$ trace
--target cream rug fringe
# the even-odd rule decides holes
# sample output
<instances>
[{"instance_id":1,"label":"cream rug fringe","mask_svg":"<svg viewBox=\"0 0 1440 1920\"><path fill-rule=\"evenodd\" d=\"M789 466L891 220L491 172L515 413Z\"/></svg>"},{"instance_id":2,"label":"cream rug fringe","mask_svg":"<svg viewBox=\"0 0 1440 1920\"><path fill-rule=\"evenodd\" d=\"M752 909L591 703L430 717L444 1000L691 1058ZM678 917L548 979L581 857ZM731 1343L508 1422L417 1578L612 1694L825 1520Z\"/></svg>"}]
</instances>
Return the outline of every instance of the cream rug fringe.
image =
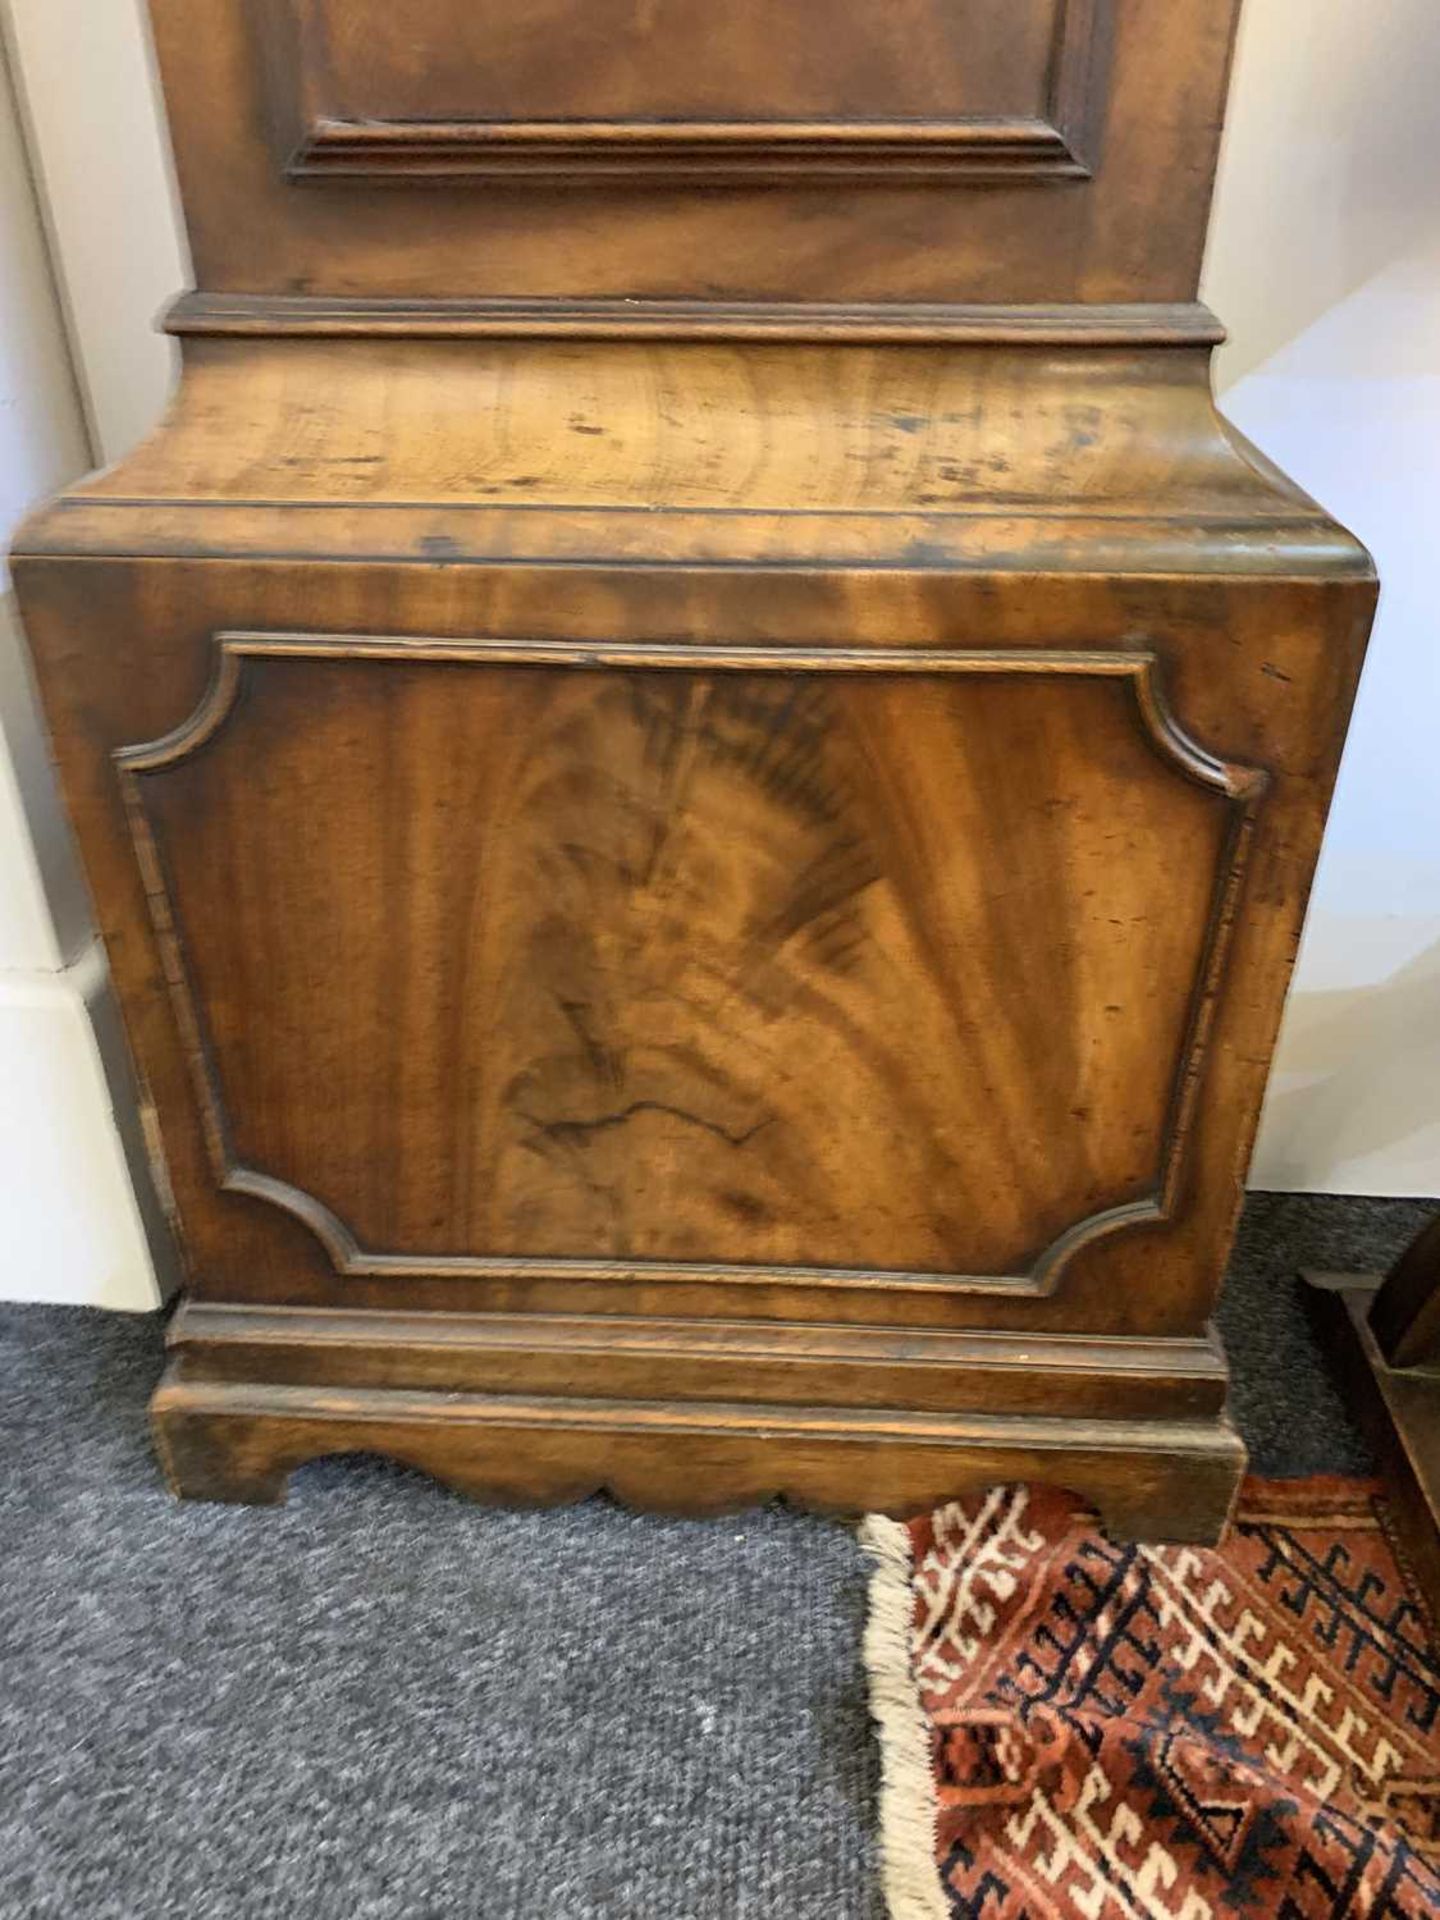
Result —
<instances>
[{"instance_id":1,"label":"cream rug fringe","mask_svg":"<svg viewBox=\"0 0 1440 1920\"><path fill-rule=\"evenodd\" d=\"M879 1729L882 1754L881 1833L885 1892L891 1920L951 1920L951 1910L935 1859L937 1806L929 1727L922 1709L912 1663L913 1594L911 1540L906 1526L874 1514L863 1521L857 1534L861 1544L874 1558L863 1652L869 1680L870 1712Z\"/></svg>"}]
</instances>

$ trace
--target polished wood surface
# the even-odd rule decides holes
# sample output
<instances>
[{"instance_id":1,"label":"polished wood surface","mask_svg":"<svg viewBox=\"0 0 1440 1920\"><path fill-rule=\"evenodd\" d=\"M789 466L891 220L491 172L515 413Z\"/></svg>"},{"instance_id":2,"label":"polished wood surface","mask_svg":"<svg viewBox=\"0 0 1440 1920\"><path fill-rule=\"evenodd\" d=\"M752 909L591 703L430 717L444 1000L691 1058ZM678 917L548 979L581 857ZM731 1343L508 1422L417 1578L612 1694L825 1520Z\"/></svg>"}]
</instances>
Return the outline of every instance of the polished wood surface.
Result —
<instances>
[{"instance_id":1,"label":"polished wood surface","mask_svg":"<svg viewBox=\"0 0 1440 1920\"><path fill-rule=\"evenodd\" d=\"M714 0L703 8L636 0L556 0L520 7L517 0L406 0L404 7L323 0L152 0L151 9L199 283L208 291L357 298L606 298L618 306L644 299L1055 302L1194 300L1238 0L1006 0L905 0L904 6L817 6L817 0ZM614 21L629 42L651 21L629 95L593 49L593 20ZM826 116L702 126L666 119L666 106L702 112L705 86L722 86L751 113ZM1053 16L1070 51L1045 111L1035 119L1037 29ZM550 23L551 63L525 58L526 37L485 54L486 24L500 16ZM486 108L545 114L564 104L566 115L497 141ZM426 74L395 73L384 56L406 42L434 52ZM402 117L427 105L474 118L456 146L454 124ZM425 141L439 140L444 163L470 177L426 179ZM913 29L942 51L960 36L964 58L916 59ZM783 49L811 50L824 37L826 54L798 71ZM505 97L487 91L490 66L514 80ZM978 122L915 116L976 106ZM823 10L835 28L823 37L808 24ZM703 28L706 82L692 51ZM992 175L1019 156L1018 178ZM293 181L287 163L322 174ZM513 170L540 164L540 180Z\"/></svg>"},{"instance_id":2,"label":"polished wood surface","mask_svg":"<svg viewBox=\"0 0 1440 1920\"><path fill-rule=\"evenodd\" d=\"M358 1449L383 1453L492 1504L540 1506L575 1502L601 1492L650 1511L709 1516L783 1497L794 1506L845 1516L883 1508L916 1513L1001 1482L1031 1479L1080 1486L1119 1535L1142 1539L1213 1540L1228 1522L1246 1456L1236 1436L1213 1423L1109 1423L905 1414L876 1415L814 1407L798 1410L746 1407L702 1411L682 1404L497 1397L282 1387L270 1384L194 1384L172 1372L152 1402L162 1461L171 1488L181 1496L260 1505L279 1503L294 1466L324 1455Z\"/></svg>"},{"instance_id":3,"label":"polished wood surface","mask_svg":"<svg viewBox=\"0 0 1440 1920\"><path fill-rule=\"evenodd\" d=\"M1172 1208L1209 1003L1227 960L1227 902L1242 879L1259 776L1207 762L1153 706L1153 661L1142 655L842 652L734 651L731 671L694 671L697 649L595 651L259 636L223 642L220 678L186 731L124 755L132 813L197 1046L198 1088L228 1187L262 1194L315 1227L345 1272L487 1271L490 1256L643 1262L657 1278L686 1262L772 1271L891 1269L887 1283L951 1287L959 1277L1053 1290L1073 1249ZM324 945L345 956L341 972L315 963Z\"/></svg>"},{"instance_id":4,"label":"polished wood surface","mask_svg":"<svg viewBox=\"0 0 1440 1920\"><path fill-rule=\"evenodd\" d=\"M1059 1414L1125 1421L1157 1416L1195 1422L1222 1413L1229 1379L1223 1355L1212 1334L1186 1339L1014 1334L649 1316L597 1318L556 1314L477 1314L280 1307L190 1300L182 1304L170 1324L169 1342L188 1380L244 1381L261 1375L291 1386L322 1377L357 1388L457 1389L484 1394L516 1392L581 1397L594 1386L597 1368L629 1398L803 1404L813 1395L815 1368L823 1364L829 1405L948 1412L963 1407L989 1415Z\"/></svg>"},{"instance_id":5,"label":"polished wood surface","mask_svg":"<svg viewBox=\"0 0 1440 1920\"><path fill-rule=\"evenodd\" d=\"M381 0L283 0L279 10L298 23L303 56L330 88L330 114L335 120L387 123L590 121L810 122L826 118L967 119L1003 110L1012 117L1037 116L1048 96L1049 71L1067 12L1061 0L1014 0L1003 18L978 0L893 0L884 16L839 0L724 0L704 9L676 0L532 0L410 0L402 12Z\"/></svg>"},{"instance_id":6,"label":"polished wood surface","mask_svg":"<svg viewBox=\"0 0 1440 1920\"><path fill-rule=\"evenodd\" d=\"M163 431L25 533L28 552L118 557L134 546L175 559L380 561L432 566L433 631L483 590L443 573L466 565L585 564L610 571L604 594L628 596L633 619L662 591L657 580L630 584L625 568L712 570L672 582L670 627L645 626L642 637L896 646L985 642L1008 597L1018 605L1005 644L1046 644L1044 599L1060 602L1076 574L1235 578L1242 539L1253 579L1366 581L1369 565L1354 543L1217 417L1210 392L1208 334L1159 347L1060 319L1033 345L1003 314L961 347L557 339L493 340L472 314L472 338L268 337L269 318L248 316L260 334L186 337L185 379ZM582 581L566 605L576 638L624 636ZM1083 649L1126 631L1117 593L1097 594L1092 629L1063 629ZM530 594L524 616L536 638L568 631L547 596ZM1306 641L1277 626L1261 659L1226 670L1285 668L1281 655ZM1206 630L1195 594L1166 614L1160 635ZM720 599L743 609L733 631L714 623ZM988 570L995 584L967 596L966 580ZM1178 648L1166 671L1186 671Z\"/></svg>"},{"instance_id":7,"label":"polished wood surface","mask_svg":"<svg viewBox=\"0 0 1440 1920\"><path fill-rule=\"evenodd\" d=\"M368 0L266 0L261 19L281 156L291 177L441 181L528 178L578 182L653 179L741 183L751 180L858 180L1088 174L1084 158L1108 53L1108 0L1012 0L1002 15L983 0L894 0L882 13L837 0L726 0L701 8L671 0L412 0L402 9Z\"/></svg>"},{"instance_id":8,"label":"polished wood surface","mask_svg":"<svg viewBox=\"0 0 1440 1920\"><path fill-rule=\"evenodd\" d=\"M1165 871L1158 906L1179 913L1182 884L1193 901L1217 884L1216 834L1246 815L1245 799L1221 792L1214 780L1244 779L1244 768L1264 772L1238 898L1225 935L1225 963L1207 996L1203 946L1212 926L1191 906L1192 947L1175 953L1169 980L1125 971L1120 961L1093 1011L1091 1039L1123 1052L1127 1040L1108 1031L1107 1004L1127 1004L1150 1033L1159 1033L1151 995L1168 993L1172 1014L1208 1020L1187 1086L1192 1103L1174 1210L1166 1223L1142 1218L1079 1249L1067 1263L1063 1290L1048 1296L1018 1291L1003 1308L1011 1325L1192 1334L1207 1316L1239 1201L1240 1180L1278 1019L1282 989L1295 944L1373 591L1357 556L1353 580L1339 578L1333 551L1315 578L1155 580L1142 573L1127 581L1091 573L906 572L899 569L787 576L768 570L641 566L563 569L469 562L358 566L344 560L255 562L63 560L48 552L17 561L29 631L41 664L73 809L80 823L111 954L150 1085L166 1117L166 1149L195 1261L197 1286L214 1296L384 1303L387 1282L364 1274L341 1273L314 1233L273 1205L220 1187L196 1070L200 1042L177 1017L177 990L186 984L166 935L167 912L176 918L179 943L198 937L223 966L278 940L300 941L302 929L282 933L263 889L230 890L213 907L214 926L201 926L170 873L152 871L143 856L146 820L168 784L209 766L221 778L233 736L224 724L198 754L148 772L134 768L132 755L153 758L153 743L187 728L213 686L229 622L238 619L267 646L301 645L320 659L238 655L257 695L263 673L329 675L353 689L357 673L372 676L360 690L407 668L406 661L347 650L346 638L411 635L419 652L455 655L412 662L411 681L431 675L443 685L503 685L508 671L484 655L486 646L515 647L515 634L530 635L531 673L538 686L589 684L580 675L609 674L621 701L634 673L682 675L686 657L675 658L675 634L687 633L690 646L719 648L735 669L737 645L793 650L797 664L811 658L816 631L842 632L856 646L898 661L894 675L876 669L795 677L838 687L856 684L852 698L866 715L884 710L886 687L902 706L933 687L963 712L972 696L1050 703L1074 693L1078 715L1100 728L1099 738L1129 772L1130 792L1122 792L1077 739L1077 764L1136 826L1115 844L1117 879L1107 870L1096 897L1122 898L1130 846L1143 865L1156 808L1163 823L1189 823L1194 873L1175 865ZM763 1269L751 1286L719 1288L703 1271L659 1289L674 1308L673 1287L686 1311L714 1312L723 1300L768 1317L872 1317L915 1324L983 1324L996 1302L967 1288L878 1289L861 1279L855 1284ZM512 1274L466 1275L437 1264L433 1279L411 1271L405 1284L431 1306L501 1306L525 1301L563 1312L579 1293L592 1304L653 1310L651 1279L620 1264L561 1279L520 1267ZM316 757L305 786L311 802L269 884L288 888L297 861L307 861L322 901L346 887L345 824L330 807L328 762ZM1077 1092L1055 1075L1046 1086L1045 1050L1053 1010L1030 1000L1039 1033L1031 1046L1033 1086L1049 1100L1030 1117L1036 1132L1084 1160L1091 1140L1123 1132L1113 1113L1076 1118ZM291 977L314 996L329 984L319 1036L304 1035L292 1018L283 1033L302 1061L326 1036L334 1009L345 1005L351 963L364 964L352 941L337 948L328 923L307 920L308 963L296 945ZM1037 921L1009 969L1014 977L1001 1001L984 1003L995 1032L985 1043L999 1059L1028 1043L1012 1029L1011 1004L1026 1005L1026 967L1049 968L1042 980L1060 980L1066 967L1086 964L1083 950L1066 955L1067 934L1051 934ZM1076 842L1066 811L1032 818L1025 797L997 772L993 782L996 817L1023 823L1040 878L1059 885ZM1208 779L1192 778L1150 739L1135 693L1142 670L1166 689L1166 711L1179 735L1212 756ZM440 850L429 867L428 911L433 918L472 873L475 824L446 817L431 828L456 857L448 866ZM915 671L929 652L962 635L983 633L989 652L1018 656L1016 674ZM1134 676L1052 671L1056 655L1120 656ZM331 822L339 878L326 878L306 846L312 813L317 827ZM261 829L290 803L282 791L266 797L264 775L257 773L244 797ZM1148 667L1132 633L1136 596L1142 596L1156 635L1157 666ZM1136 1107L1128 1125L1150 1126L1144 1149L1153 1168L1164 1142L1156 1129L1158 1105L1153 1095ZM964 1082L957 1082L951 1134L970 1132L975 1153L984 1151ZM327 620L335 631L327 643L313 635L286 642L284 623L297 617ZM385 1133L395 1109L384 1077L374 1080L373 1139ZM578 646L598 655L595 668L551 665L544 649ZM269 1024L279 1009L260 970L249 1021ZM49 548L71 521L63 506L34 530L36 548ZM511 910L533 915L543 895L516 872ZM265 723L266 702L241 699L233 724ZM1077 891L1066 926L1087 927L1089 881ZM255 1112L253 1102L236 1116L244 1127L277 1126L282 1116ZM151 509L114 506L108 511L133 533ZM1125 950L1141 957L1170 935L1143 931ZM1114 933L1104 912L1088 938L1102 955ZM963 950L983 951L984 923L963 928ZM1172 1018L1166 1075L1173 1075L1183 1027ZM905 795L923 776L902 743ZM942 824L917 830L939 835L948 860L960 858ZM1156 1085L1157 1063L1146 1062L1135 1089ZM970 1212L1006 1205L986 1189ZM375 899L359 867L354 870L358 899ZM234 823L241 844L251 845L258 825ZM650 667L636 667L631 649L648 647ZM621 811L603 829L618 834L627 820ZM1236 757L1222 763L1212 758L1217 742ZM347 1076L368 1071L362 1062L342 1063ZM76 647L76 632L95 633L94 643ZM445 1149L456 1165L465 1157L453 1144ZM956 1021L971 1019L962 994ZM1191 1000L1185 1002L1176 984L1189 981ZM1068 811L1085 818L1083 796ZM835 649L835 665L844 668L846 649ZM254 509L237 507L234 516L247 521ZM763 685L779 687L784 679L763 676ZM140 807L125 804L132 785ZM382 1028L368 1046L385 1046ZM324 723L324 699L312 717ZM605 667L619 653L628 664ZM963 783L963 768L945 776ZM214 1042L201 1035L209 1058Z\"/></svg>"},{"instance_id":9,"label":"polished wood surface","mask_svg":"<svg viewBox=\"0 0 1440 1920\"><path fill-rule=\"evenodd\" d=\"M807 10L625 4L347 6L154 0L200 285L175 308L185 377L158 435L36 518L17 543L16 584L190 1274L156 1426L178 1491L271 1500L316 1453L385 1450L489 1498L562 1499L605 1487L641 1504L709 1511L778 1493L823 1508L912 1510L997 1476L1060 1480L1128 1530L1199 1539L1222 1526L1243 1464L1210 1325L1375 596L1365 553L1216 416L1208 379L1215 327L1194 296L1234 10L1199 0Z\"/></svg>"}]
</instances>

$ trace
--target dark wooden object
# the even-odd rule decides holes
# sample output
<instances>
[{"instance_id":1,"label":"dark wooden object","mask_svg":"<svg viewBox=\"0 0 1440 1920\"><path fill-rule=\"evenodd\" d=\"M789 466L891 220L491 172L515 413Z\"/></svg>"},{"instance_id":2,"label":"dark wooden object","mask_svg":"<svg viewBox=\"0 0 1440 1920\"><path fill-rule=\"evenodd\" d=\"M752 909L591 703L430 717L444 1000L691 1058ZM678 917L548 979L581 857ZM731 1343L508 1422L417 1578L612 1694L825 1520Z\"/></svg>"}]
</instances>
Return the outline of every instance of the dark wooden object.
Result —
<instances>
[{"instance_id":1,"label":"dark wooden object","mask_svg":"<svg viewBox=\"0 0 1440 1920\"><path fill-rule=\"evenodd\" d=\"M1312 1302L1348 1397L1376 1449L1390 1490L1395 1520L1412 1567L1430 1603L1433 1618L1440 1622L1440 1221L1436 1219L1421 1233L1387 1276L1309 1275Z\"/></svg>"},{"instance_id":2,"label":"dark wooden object","mask_svg":"<svg viewBox=\"0 0 1440 1920\"><path fill-rule=\"evenodd\" d=\"M778 1493L832 1509L915 1509L996 1477L1050 1478L1089 1494L1122 1529L1206 1539L1221 1528L1243 1465L1210 1321L1374 600L1367 556L1216 417L1208 376L1217 326L1195 299L1234 17L1227 0L899 0L883 10L819 0L409 0L153 0L199 286L170 315L185 355L176 407L152 441L39 516L17 543L16 583L190 1270L155 1424L179 1492L267 1500L313 1455L378 1447L492 1498L567 1499L604 1486L647 1506L706 1511Z\"/></svg>"}]
</instances>

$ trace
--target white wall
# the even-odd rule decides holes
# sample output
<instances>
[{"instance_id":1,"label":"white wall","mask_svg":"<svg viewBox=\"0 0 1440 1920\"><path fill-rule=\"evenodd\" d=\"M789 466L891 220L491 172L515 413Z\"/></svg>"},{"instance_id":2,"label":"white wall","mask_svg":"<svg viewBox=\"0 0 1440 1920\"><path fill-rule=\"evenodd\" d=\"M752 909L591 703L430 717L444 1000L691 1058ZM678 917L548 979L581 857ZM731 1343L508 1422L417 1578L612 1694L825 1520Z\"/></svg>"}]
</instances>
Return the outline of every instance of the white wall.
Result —
<instances>
[{"instance_id":1,"label":"white wall","mask_svg":"<svg viewBox=\"0 0 1440 1920\"><path fill-rule=\"evenodd\" d=\"M1221 358L1222 406L1238 425L1361 537L1376 556L1383 584L1381 609L1353 723L1252 1175L1252 1184L1276 1189L1440 1195L1440 662L1432 559L1440 532L1440 7L1435 0L1374 0L1360 12L1353 0L1247 0L1204 291L1235 336Z\"/></svg>"},{"instance_id":2,"label":"white wall","mask_svg":"<svg viewBox=\"0 0 1440 1920\"><path fill-rule=\"evenodd\" d=\"M1226 411L1372 546L1387 584L1253 1172L1256 1186L1440 1195L1440 756L1432 748L1440 705L1425 567L1440 518L1440 185L1440 3L1422 0L1247 0L1205 292L1233 333L1219 367ZM154 424L173 379L172 351L151 323L188 274L158 113L141 0L0 0L24 101L60 299L80 370L76 407L9 105L0 95L0 534L38 496L86 463L82 416L99 457L114 460ZM0 635L0 700L11 745L0 772L0 1209L21 1193L22 1244L0 1264L0 1290L141 1306L155 1297L105 1105L90 1027L68 1018L99 991L80 889L16 666ZM22 790L31 823L28 840L16 827ZM6 1022L26 1038L6 1056Z\"/></svg>"},{"instance_id":3,"label":"white wall","mask_svg":"<svg viewBox=\"0 0 1440 1920\"><path fill-rule=\"evenodd\" d=\"M0 0L0 18L6 23L30 145L84 403L99 457L108 465L150 432L167 400L175 376L175 350L154 325L162 309L191 279L143 0Z\"/></svg>"},{"instance_id":4,"label":"white wall","mask_svg":"<svg viewBox=\"0 0 1440 1920\"><path fill-rule=\"evenodd\" d=\"M140 1160L134 1100L109 1015L104 959L89 926L87 898L57 796L4 575L0 569L0 1298L68 1301L139 1310L155 1305L158 1295L141 1209L154 1207ZM0 62L0 538L36 501L93 464L8 73Z\"/></svg>"}]
</instances>

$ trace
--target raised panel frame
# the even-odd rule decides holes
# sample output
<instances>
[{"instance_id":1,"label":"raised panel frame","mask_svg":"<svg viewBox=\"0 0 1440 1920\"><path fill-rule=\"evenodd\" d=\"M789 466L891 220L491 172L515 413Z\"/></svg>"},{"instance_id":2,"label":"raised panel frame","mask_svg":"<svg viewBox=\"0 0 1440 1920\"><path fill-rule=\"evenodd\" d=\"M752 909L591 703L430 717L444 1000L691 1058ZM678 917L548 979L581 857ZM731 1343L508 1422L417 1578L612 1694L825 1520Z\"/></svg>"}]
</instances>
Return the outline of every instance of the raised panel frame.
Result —
<instances>
[{"instance_id":1,"label":"raised panel frame","mask_svg":"<svg viewBox=\"0 0 1440 1920\"><path fill-rule=\"evenodd\" d=\"M338 1276L368 1279L637 1280L731 1286L788 1284L820 1289L870 1289L1048 1298L1057 1293L1070 1260L1096 1240L1169 1221L1177 1208L1206 1055L1268 774L1260 768L1219 758L1186 736L1165 701L1160 658L1152 651L914 650L476 640L229 631L216 634L216 666L210 685L194 712L169 734L112 753L213 1174L220 1191L260 1200L301 1222L321 1244ZM1224 797L1230 810L1189 1011L1189 1023L1159 1153L1159 1178L1150 1195L1093 1213L1065 1229L1024 1273L976 1274L638 1259L475 1255L415 1255L364 1247L345 1221L315 1195L236 1158L222 1088L210 1052L186 954L183 930L145 803L143 783L214 744L240 700L247 661L268 658L460 663L555 668L766 673L1085 675L1121 679L1133 694L1135 721L1151 747L1176 775Z\"/></svg>"},{"instance_id":2,"label":"raised panel frame","mask_svg":"<svg viewBox=\"0 0 1440 1920\"><path fill-rule=\"evenodd\" d=\"M290 182L357 181L372 184L658 184L729 185L839 181L850 185L1001 180L1085 181L1094 175L1109 65L1114 0L1059 0L1045 115L964 115L956 118L712 121L700 119L363 120L340 117L327 95L328 48L322 0L257 0L260 43L283 172Z\"/></svg>"}]
</instances>

